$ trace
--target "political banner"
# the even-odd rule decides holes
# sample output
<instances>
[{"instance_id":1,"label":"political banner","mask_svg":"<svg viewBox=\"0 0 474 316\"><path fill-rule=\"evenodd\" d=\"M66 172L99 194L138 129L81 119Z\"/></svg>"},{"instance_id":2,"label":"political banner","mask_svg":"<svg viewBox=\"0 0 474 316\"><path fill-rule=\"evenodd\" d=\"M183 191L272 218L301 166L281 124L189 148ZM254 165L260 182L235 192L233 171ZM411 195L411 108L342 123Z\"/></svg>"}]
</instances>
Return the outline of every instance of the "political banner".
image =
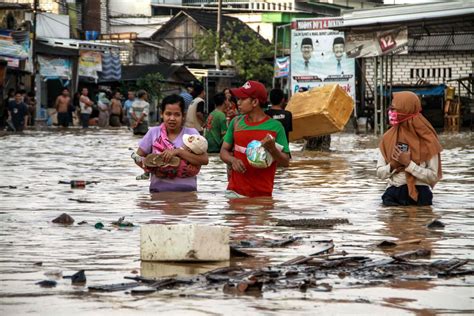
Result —
<instances>
[{"instance_id":1,"label":"political banner","mask_svg":"<svg viewBox=\"0 0 474 316\"><path fill-rule=\"evenodd\" d=\"M289 56L284 56L286 57L280 57L275 59L275 65L274 69L275 71L274 76L275 78L279 78L288 77L289 73L290 65L290 61Z\"/></svg>"},{"instance_id":2,"label":"political banner","mask_svg":"<svg viewBox=\"0 0 474 316\"><path fill-rule=\"evenodd\" d=\"M384 55L395 55L408 54L408 36L407 27L400 27L398 28L374 32L375 31L359 32L350 32L346 37L346 49L345 49L347 56L353 58L368 57L372 57Z\"/></svg>"},{"instance_id":3,"label":"political banner","mask_svg":"<svg viewBox=\"0 0 474 316\"><path fill-rule=\"evenodd\" d=\"M101 52L97 51L80 51L79 55L79 76L90 77L96 79L99 77L97 72L102 71L102 56Z\"/></svg>"},{"instance_id":4,"label":"political banner","mask_svg":"<svg viewBox=\"0 0 474 316\"><path fill-rule=\"evenodd\" d=\"M298 92L300 88L311 88L337 83L355 99L355 60L347 57L345 53L345 44L344 33L330 28L342 25L342 17L334 17L332 18L304 19L293 20L291 27L291 63L290 72L292 93Z\"/></svg>"},{"instance_id":5,"label":"political banner","mask_svg":"<svg viewBox=\"0 0 474 316\"><path fill-rule=\"evenodd\" d=\"M40 66L40 75L47 79L64 78L71 79L72 75L72 64L70 59L38 55L38 62Z\"/></svg>"}]
</instances>

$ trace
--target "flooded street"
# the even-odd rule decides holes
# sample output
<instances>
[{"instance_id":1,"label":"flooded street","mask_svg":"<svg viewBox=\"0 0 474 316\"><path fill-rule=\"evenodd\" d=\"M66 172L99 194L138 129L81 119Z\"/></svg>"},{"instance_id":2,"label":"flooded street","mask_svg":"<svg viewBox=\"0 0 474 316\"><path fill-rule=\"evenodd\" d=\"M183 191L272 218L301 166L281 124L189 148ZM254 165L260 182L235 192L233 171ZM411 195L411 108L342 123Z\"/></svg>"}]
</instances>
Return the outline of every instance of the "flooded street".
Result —
<instances>
[{"instance_id":1,"label":"flooded street","mask_svg":"<svg viewBox=\"0 0 474 316\"><path fill-rule=\"evenodd\" d=\"M298 290L266 291L256 296L225 294L221 287L201 289L192 286L160 291L146 296L135 296L123 291L108 293L89 292L87 286L126 282L124 276L142 275L148 277L197 274L228 264L172 265L140 262L140 227L118 229L110 224L123 216L137 226L149 223L193 223L230 226L232 230L231 240L279 239L294 236L303 238L288 247L249 249L255 258L231 261L231 265L258 266L274 265L301 255L309 255L320 240L333 240L336 252L344 251L351 255L381 258L396 252L424 248L432 251L430 261L438 259L473 259L474 217L474 149L473 134L442 135L443 178L434 189L434 207L383 207L380 199L386 184L376 178L377 140L374 136L346 134L333 135L330 153L302 152L299 145L292 144L293 158L289 168L277 170L274 198L229 200L224 195L227 179L224 165L216 155L210 157L210 163L198 174L198 193L148 194L148 181L134 180L142 172L131 160L129 147L136 148L139 139L126 130L97 130L60 132L55 130L27 131L22 135L8 135L0 137L0 315L34 314L65 315L83 314L118 315L133 313L188 314L316 314L383 314L388 315L462 313L471 314L474 310L474 276L425 280L389 280L383 283L357 280L348 277L329 281L332 291ZM276 225L278 219L345 218L350 222L328 229L290 228ZM409 244L386 250L374 246L383 240L404 240L421 238L421 244ZM58 274L70 275L82 269L86 270L87 282L85 286L75 286ZM62 180L100 181L83 189L72 189L66 184L58 184ZM55 225L50 221L65 212L76 220L73 226ZM425 226L434 218L438 218L447 226L440 230L430 230ZM55 288L42 288L34 283L47 279L58 280ZM94 229L96 222L103 222L105 230Z\"/></svg>"}]
</instances>

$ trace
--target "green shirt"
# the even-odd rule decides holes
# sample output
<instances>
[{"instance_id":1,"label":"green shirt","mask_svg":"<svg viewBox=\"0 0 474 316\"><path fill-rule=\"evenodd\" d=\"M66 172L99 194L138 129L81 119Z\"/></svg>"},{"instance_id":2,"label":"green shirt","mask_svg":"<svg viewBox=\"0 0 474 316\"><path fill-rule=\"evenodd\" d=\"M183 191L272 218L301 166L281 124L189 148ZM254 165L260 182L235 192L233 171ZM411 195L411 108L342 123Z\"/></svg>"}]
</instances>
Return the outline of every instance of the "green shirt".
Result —
<instances>
[{"instance_id":1,"label":"green shirt","mask_svg":"<svg viewBox=\"0 0 474 316\"><path fill-rule=\"evenodd\" d=\"M207 121L206 126L205 136L208 142L208 153L216 153L220 152L220 149L223 141L223 137L226 133L227 129L226 117L224 113L218 110L214 110L208 117Z\"/></svg>"}]
</instances>

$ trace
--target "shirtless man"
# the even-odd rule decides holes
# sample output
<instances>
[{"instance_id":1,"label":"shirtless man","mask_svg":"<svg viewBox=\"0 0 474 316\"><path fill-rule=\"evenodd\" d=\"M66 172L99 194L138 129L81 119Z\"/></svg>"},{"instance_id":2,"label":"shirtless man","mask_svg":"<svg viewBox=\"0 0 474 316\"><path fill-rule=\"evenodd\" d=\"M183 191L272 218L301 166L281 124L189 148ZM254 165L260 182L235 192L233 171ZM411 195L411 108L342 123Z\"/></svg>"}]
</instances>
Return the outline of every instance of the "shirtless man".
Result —
<instances>
[{"instance_id":1,"label":"shirtless man","mask_svg":"<svg viewBox=\"0 0 474 316\"><path fill-rule=\"evenodd\" d=\"M69 113L69 109L71 100L69 91L66 87L62 90L62 94L57 97L55 104L56 111L57 113L58 125L64 127L68 127L70 120Z\"/></svg>"},{"instance_id":2,"label":"shirtless man","mask_svg":"<svg viewBox=\"0 0 474 316\"><path fill-rule=\"evenodd\" d=\"M120 120L122 113L121 95L118 91L114 93L111 104L111 108L110 125L113 127L120 127L121 125L121 120Z\"/></svg>"},{"instance_id":3,"label":"shirtless man","mask_svg":"<svg viewBox=\"0 0 474 316\"><path fill-rule=\"evenodd\" d=\"M89 99L88 94L89 93L87 88L83 88L81 91L81 95L79 99L79 103L81 112L81 117L82 127L84 128L88 128L89 126L89 119L93 109L92 106L94 103Z\"/></svg>"}]
</instances>

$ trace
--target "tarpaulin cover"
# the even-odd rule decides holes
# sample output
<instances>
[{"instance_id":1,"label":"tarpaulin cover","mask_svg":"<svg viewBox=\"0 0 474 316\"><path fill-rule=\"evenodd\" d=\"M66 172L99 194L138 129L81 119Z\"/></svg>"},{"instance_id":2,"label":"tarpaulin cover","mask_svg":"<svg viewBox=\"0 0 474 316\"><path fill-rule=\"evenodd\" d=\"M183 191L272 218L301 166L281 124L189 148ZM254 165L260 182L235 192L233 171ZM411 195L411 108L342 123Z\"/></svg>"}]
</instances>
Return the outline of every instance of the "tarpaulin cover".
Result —
<instances>
[{"instance_id":1,"label":"tarpaulin cover","mask_svg":"<svg viewBox=\"0 0 474 316\"><path fill-rule=\"evenodd\" d=\"M100 81L104 81L119 80L121 79L121 66L120 57L118 53L106 52L102 54L102 72L99 73L99 77Z\"/></svg>"},{"instance_id":2,"label":"tarpaulin cover","mask_svg":"<svg viewBox=\"0 0 474 316\"><path fill-rule=\"evenodd\" d=\"M441 85L430 87L423 86L421 87L407 86L409 87L393 87L392 89L392 93L394 92L409 91L413 92L418 95L427 96L444 96L446 87L446 85L442 84ZM389 90L385 90L384 92L384 96L388 97L390 92Z\"/></svg>"}]
</instances>

